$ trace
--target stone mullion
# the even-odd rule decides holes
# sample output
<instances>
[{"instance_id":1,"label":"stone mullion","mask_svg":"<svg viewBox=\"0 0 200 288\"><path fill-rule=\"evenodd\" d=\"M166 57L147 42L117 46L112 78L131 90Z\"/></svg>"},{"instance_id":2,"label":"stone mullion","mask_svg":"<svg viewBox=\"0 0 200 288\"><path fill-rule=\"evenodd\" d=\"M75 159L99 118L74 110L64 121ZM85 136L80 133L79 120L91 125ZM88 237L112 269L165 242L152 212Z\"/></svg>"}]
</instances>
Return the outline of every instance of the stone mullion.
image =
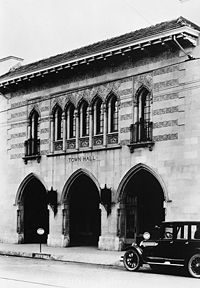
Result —
<instances>
[{"instance_id":1,"label":"stone mullion","mask_svg":"<svg viewBox=\"0 0 200 288\"><path fill-rule=\"evenodd\" d=\"M70 137L70 111L68 108L66 117L67 119L67 139L71 138Z\"/></svg>"},{"instance_id":2,"label":"stone mullion","mask_svg":"<svg viewBox=\"0 0 200 288\"><path fill-rule=\"evenodd\" d=\"M90 106L89 111L89 147L92 148L92 139L93 125L92 109Z\"/></svg>"},{"instance_id":3,"label":"stone mullion","mask_svg":"<svg viewBox=\"0 0 200 288\"><path fill-rule=\"evenodd\" d=\"M62 113L63 128L63 151L67 150L66 149L66 119L65 112Z\"/></svg>"},{"instance_id":4,"label":"stone mullion","mask_svg":"<svg viewBox=\"0 0 200 288\"><path fill-rule=\"evenodd\" d=\"M104 116L103 119L103 127L104 125L103 130L103 145L106 146L107 142L107 113L106 104L104 104L103 109Z\"/></svg>"},{"instance_id":5,"label":"stone mullion","mask_svg":"<svg viewBox=\"0 0 200 288\"><path fill-rule=\"evenodd\" d=\"M80 119L80 128L79 126L80 130L80 137L84 136L82 135L83 133L83 111L82 107L81 107L79 115Z\"/></svg>"},{"instance_id":6,"label":"stone mullion","mask_svg":"<svg viewBox=\"0 0 200 288\"><path fill-rule=\"evenodd\" d=\"M55 131L54 130L55 142L57 140L58 132L58 114L56 111L55 116L55 122L54 129Z\"/></svg>"},{"instance_id":7,"label":"stone mullion","mask_svg":"<svg viewBox=\"0 0 200 288\"><path fill-rule=\"evenodd\" d=\"M108 105L108 120L107 118L108 124L108 131L106 132L110 133L111 131L111 100Z\"/></svg>"},{"instance_id":8,"label":"stone mullion","mask_svg":"<svg viewBox=\"0 0 200 288\"><path fill-rule=\"evenodd\" d=\"M117 118L118 124L117 122L118 130L118 144L120 144L120 122L121 124L120 119L120 110L121 112L120 107L118 104L118 120Z\"/></svg>"},{"instance_id":9,"label":"stone mullion","mask_svg":"<svg viewBox=\"0 0 200 288\"><path fill-rule=\"evenodd\" d=\"M77 110L75 111L76 123L76 148L78 151L79 147L79 115Z\"/></svg>"},{"instance_id":10,"label":"stone mullion","mask_svg":"<svg viewBox=\"0 0 200 288\"><path fill-rule=\"evenodd\" d=\"M94 106L94 119L93 117L94 124L94 128L93 126L94 131L94 135L98 134L97 133L97 128L96 130L97 126L96 122L97 118L97 106L96 108L97 104L96 106L97 102Z\"/></svg>"}]
</instances>

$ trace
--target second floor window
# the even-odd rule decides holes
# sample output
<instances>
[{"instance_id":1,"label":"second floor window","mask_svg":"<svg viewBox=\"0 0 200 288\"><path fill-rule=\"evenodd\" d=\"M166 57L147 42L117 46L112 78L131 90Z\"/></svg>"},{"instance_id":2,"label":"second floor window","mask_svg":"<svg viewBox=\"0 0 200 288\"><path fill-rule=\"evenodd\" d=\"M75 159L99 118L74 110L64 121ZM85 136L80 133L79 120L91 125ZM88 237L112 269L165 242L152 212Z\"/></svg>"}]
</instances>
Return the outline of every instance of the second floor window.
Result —
<instances>
[{"instance_id":1,"label":"second floor window","mask_svg":"<svg viewBox=\"0 0 200 288\"><path fill-rule=\"evenodd\" d=\"M38 132L39 116L37 112L38 111L33 111L30 116L30 139L32 139L37 140L38 138Z\"/></svg>"},{"instance_id":2,"label":"second floor window","mask_svg":"<svg viewBox=\"0 0 200 288\"><path fill-rule=\"evenodd\" d=\"M88 136L89 134L89 109L88 105L86 101L83 101L80 107L79 116L80 114L80 135L81 137Z\"/></svg>"},{"instance_id":3,"label":"second floor window","mask_svg":"<svg viewBox=\"0 0 200 288\"><path fill-rule=\"evenodd\" d=\"M62 110L58 105L55 109L53 116L54 122L54 141L58 141L62 139Z\"/></svg>"},{"instance_id":4,"label":"second floor window","mask_svg":"<svg viewBox=\"0 0 200 288\"><path fill-rule=\"evenodd\" d=\"M109 100L108 103L108 108L107 106L108 114L108 132L110 133L117 132L118 130L118 106L117 97L113 95L112 95Z\"/></svg>"},{"instance_id":5,"label":"second floor window","mask_svg":"<svg viewBox=\"0 0 200 288\"><path fill-rule=\"evenodd\" d=\"M94 121L94 135L98 135L103 133L103 120L104 122L103 115L103 105L102 100L98 98L95 102L94 104L93 111L94 119L93 117Z\"/></svg>"},{"instance_id":6,"label":"second floor window","mask_svg":"<svg viewBox=\"0 0 200 288\"><path fill-rule=\"evenodd\" d=\"M138 94L135 110L136 116L136 121L134 124L135 129L134 127L135 133L134 131L135 142L143 142L150 141L152 137L152 123L150 118L151 114L150 94L150 92L145 88L143 88Z\"/></svg>"},{"instance_id":7,"label":"second floor window","mask_svg":"<svg viewBox=\"0 0 200 288\"><path fill-rule=\"evenodd\" d=\"M67 127L67 139L75 138L76 134L76 123L75 112L75 108L73 104L70 104L67 109L66 111Z\"/></svg>"},{"instance_id":8,"label":"second floor window","mask_svg":"<svg viewBox=\"0 0 200 288\"><path fill-rule=\"evenodd\" d=\"M29 156L39 155L40 151L40 141L38 136L39 122L39 115L37 111L35 110L33 110L30 114L29 118L28 133L28 138L25 142L24 144L25 146L25 155L26 157Z\"/></svg>"}]
</instances>

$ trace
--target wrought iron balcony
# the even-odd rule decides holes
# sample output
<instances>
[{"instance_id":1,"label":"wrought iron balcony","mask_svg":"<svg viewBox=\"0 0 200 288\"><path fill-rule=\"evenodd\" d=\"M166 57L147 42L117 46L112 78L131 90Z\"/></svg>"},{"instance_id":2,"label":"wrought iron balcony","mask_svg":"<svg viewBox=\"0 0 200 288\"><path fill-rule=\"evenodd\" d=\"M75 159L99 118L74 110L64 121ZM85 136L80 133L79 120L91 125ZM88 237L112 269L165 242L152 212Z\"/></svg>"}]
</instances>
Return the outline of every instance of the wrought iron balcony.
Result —
<instances>
[{"instance_id":1,"label":"wrought iron balcony","mask_svg":"<svg viewBox=\"0 0 200 288\"><path fill-rule=\"evenodd\" d=\"M131 124L130 129L130 144L128 145L130 149L131 153L135 151L134 150L135 148L144 147L148 147L151 152L154 144L153 139L153 122L145 121L140 121L142 122L137 122L133 124Z\"/></svg>"},{"instance_id":2,"label":"wrought iron balcony","mask_svg":"<svg viewBox=\"0 0 200 288\"><path fill-rule=\"evenodd\" d=\"M25 157L23 157L25 163L26 165L28 160L32 160L36 159L38 162L39 164L41 156L40 155L40 139L33 139L31 138L29 139L24 142L25 152Z\"/></svg>"}]
</instances>

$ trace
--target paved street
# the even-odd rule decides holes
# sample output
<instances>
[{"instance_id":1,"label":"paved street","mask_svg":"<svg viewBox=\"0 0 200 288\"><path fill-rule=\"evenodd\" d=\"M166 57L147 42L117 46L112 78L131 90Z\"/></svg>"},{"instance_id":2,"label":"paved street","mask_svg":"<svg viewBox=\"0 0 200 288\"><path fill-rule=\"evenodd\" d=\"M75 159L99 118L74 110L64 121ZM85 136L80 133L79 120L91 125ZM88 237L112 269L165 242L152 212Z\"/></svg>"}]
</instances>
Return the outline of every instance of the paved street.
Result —
<instances>
[{"instance_id":1,"label":"paved street","mask_svg":"<svg viewBox=\"0 0 200 288\"><path fill-rule=\"evenodd\" d=\"M22 258L20 257L0 256L0 287L3 288L38 288L49 287L72 288L78 287L85 288L111 287L118 288L127 287L125 288L134 287L140 288L153 287L174 287L172 288L181 287L188 287L191 285L197 285L199 280L183 276L181 271L168 275L167 273L159 274L155 274L149 269L144 269L141 271L132 273L125 271L123 267L115 268L111 268L94 265L66 263L56 261Z\"/></svg>"}]
</instances>

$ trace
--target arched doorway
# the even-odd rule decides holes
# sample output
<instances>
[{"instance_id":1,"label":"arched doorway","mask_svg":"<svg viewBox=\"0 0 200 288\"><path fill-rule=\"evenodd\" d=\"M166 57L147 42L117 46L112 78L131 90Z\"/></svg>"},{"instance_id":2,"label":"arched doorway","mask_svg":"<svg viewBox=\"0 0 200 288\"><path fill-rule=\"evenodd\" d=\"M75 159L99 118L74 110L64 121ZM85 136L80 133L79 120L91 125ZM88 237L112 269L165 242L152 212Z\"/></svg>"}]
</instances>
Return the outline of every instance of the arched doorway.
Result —
<instances>
[{"instance_id":1,"label":"arched doorway","mask_svg":"<svg viewBox=\"0 0 200 288\"><path fill-rule=\"evenodd\" d=\"M69 246L97 246L100 234L100 227L101 227L99 203L100 203L99 191L96 185L89 175L81 171L80 173L76 173L67 186L65 193L64 205L67 219L64 219L64 230L68 234L69 238Z\"/></svg>"},{"instance_id":2,"label":"arched doorway","mask_svg":"<svg viewBox=\"0 0 200 288\"><path fill-rule=\"evenodd\" d=\"M21 191L19 191L18 208L19 206L18 213L18 233L21 234L22 242L25 243L47 243L47 237L49 233L49 217L47 201L47 195L46 190L44 186L39 179L31 174L25 180L21 186ZM43 228L45 232L42 236L37 234L37 228Z\"/></svg>"},{"instance_id":3,"label":"arched doorway","mask_svg":"<svg viewBox=\"0 0 200 288\"><path fill-rule=\"evenodd\" d=\"M127 178L122 187L120 203L120 228L119 235L124 241L125 245L138 240L142 239L142 234L146 231L151 231L155 226L160 224L164 220L165 216L164 203L164 195L162 187L157 178L148 170L143 167L134 171Z\"/></svg>"}]
</instances>

